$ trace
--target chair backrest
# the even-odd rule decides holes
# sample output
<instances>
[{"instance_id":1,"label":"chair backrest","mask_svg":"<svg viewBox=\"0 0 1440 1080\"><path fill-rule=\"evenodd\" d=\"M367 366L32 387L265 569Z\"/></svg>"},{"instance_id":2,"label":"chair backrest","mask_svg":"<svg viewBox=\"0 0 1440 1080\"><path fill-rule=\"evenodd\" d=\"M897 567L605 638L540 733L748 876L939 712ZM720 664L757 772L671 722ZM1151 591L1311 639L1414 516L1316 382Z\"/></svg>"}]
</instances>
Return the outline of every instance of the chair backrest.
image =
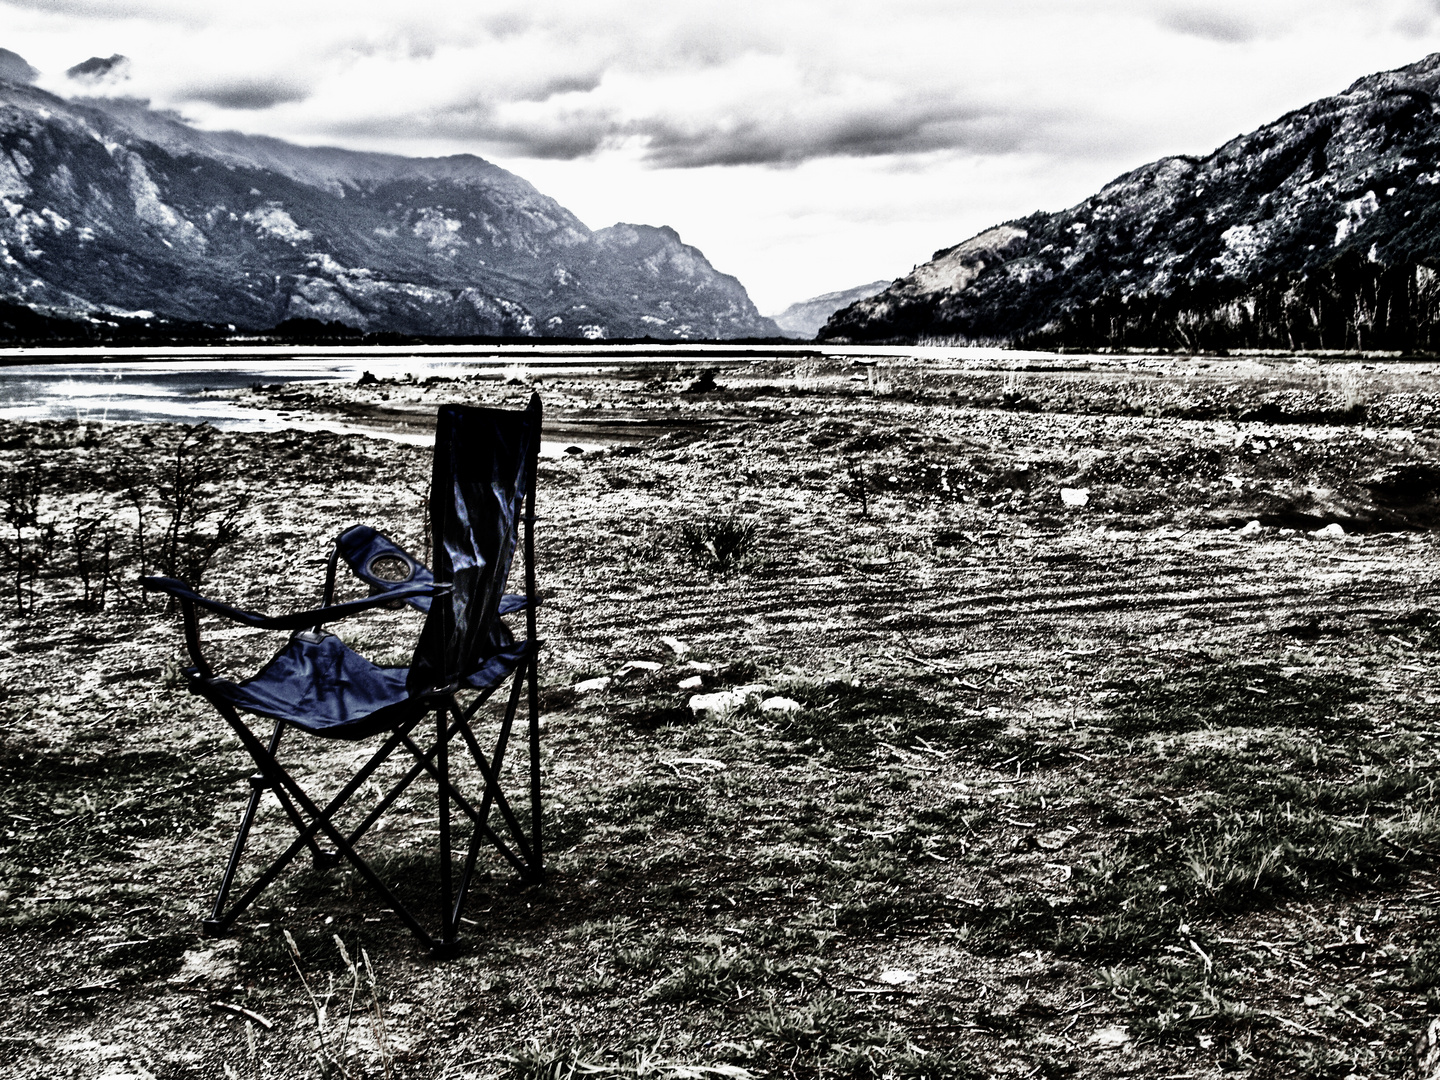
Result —
<instances>
[{"instance_id":1,"label":"chair backrest","mask_svg":"<svg viewBox=\"0 0 1440 1080\"><path fill-rule=\"evenodd\" d=\"M514 641L498 613L515 550L523 509L533 481L541 428L541 404L535 394L526 409L518 411L448 405L439 409L429 503L435 581L453 585L451 593L433 600L410 666L407 686L411 693L450 686L472 674L485 659Z\"/></svg>"}]
</instances>

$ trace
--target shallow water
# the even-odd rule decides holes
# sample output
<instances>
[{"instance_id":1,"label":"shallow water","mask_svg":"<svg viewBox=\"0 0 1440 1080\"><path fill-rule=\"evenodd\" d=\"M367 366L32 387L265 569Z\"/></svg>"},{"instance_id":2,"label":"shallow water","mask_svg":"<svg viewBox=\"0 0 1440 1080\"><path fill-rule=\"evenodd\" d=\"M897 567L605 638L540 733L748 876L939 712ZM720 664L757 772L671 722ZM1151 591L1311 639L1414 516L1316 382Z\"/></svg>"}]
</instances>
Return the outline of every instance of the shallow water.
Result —
<instances>
[{"instance_id":1,"label":"shallow water","mask_svg":"<svg viewBox=\"0 0 1440 1080\"><path fill-rule=\"evenodd\" d=\"M420 377L441 372L452 375L484 367L496 368L496 363L362 357L245 362L192 360L0 366L0 419L16 421L73 420L89 423L155 422L208 423L218 428L257 431L293 428L374 434L408 442L427 443L431 436L313 419L292 411L242 407L227 398L208 395L204 391L245 389L253 385L302 382L355 381L366 370L382 378L413 372Z\"/></svg>"}]
</instances>

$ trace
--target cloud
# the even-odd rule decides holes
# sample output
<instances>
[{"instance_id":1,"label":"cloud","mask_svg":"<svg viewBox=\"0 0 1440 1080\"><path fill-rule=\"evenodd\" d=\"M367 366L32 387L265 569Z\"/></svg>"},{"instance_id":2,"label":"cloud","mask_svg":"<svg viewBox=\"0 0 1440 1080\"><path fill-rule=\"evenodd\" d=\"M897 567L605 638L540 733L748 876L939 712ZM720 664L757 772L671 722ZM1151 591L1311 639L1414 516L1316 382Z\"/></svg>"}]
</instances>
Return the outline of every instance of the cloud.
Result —
<instances>
[{"instance_id":1,"label":"cloud","mask_svg":"<svg viewBox=\"0 0 1440 1080\"><path fill-rule=\"evenodd\" d=\"M178 100L189 103L202 102L211 104L227 110L256 111L268 109L277 105L305 101L311 94L310 89L298 82L282 78L258 78L238 77L233 79L188 88L179 93Z\"/></svg>"},{"instance_id":2,"label":"cloud","mask_svg":"<svg viewBox=\"0 0 1440 1080\"><path fill-rule=\"evenodd\" d=\"M5 0L8 6L42 13L100 20L121 20L153 18L184 22L191 25L204 21L203 16L183 0L96 0Z\"/></svg>"},{"instance_id":3,"label":"cloud","mask_svg":"<svg viewBox=\"0 0 1440 1080\"><path fill-rule=\"evenodd\" d=\"M1253 17L1253 13L1223 10L1211 5L1188 4L1172 6L1161 10L1158 17L1161 25L1184 34L1224 44L1238 44L1251 41L1262 35L1264 29Z\"/></svg>"},{"instance_id":4,"label":"cloud","mask_svg":"<svg viewBox=\"0 0 1440 1080\"><path fill-rule=\"evenodd\" d=\"M620 151L655 169L759 165L787 168L808 160L898 158L931 153L1047 153L1062 159L1127 146L1195 150L1182 133L1214 125L1215 111L1189 108L1195 94L1241 99L1227 79L1241 65L1221 60L1261 47L1303 62L1305 36L1328 38L1345 49L1437 0L1052 0L887 0L882 12L857 0L704 0L678 5L660 0L488 0L484 6L450 0L403 8L382 0L251 0L245 5L195 5L176 0L0 0L0 10L43 12L58 40L84 31L135 58L130 88L162 106L181 106L205 126L253 126L242 114L276 110L286 126L267 125L266 134L404 150L407 145L536 160L579 160ZM1306 66L1286 61L1248 75L1281 87ZM1341 86L1366 70L1358 58L1333 83ZM1297 87L1285 105L1304 103Z\"/></svg>"}]
</instances>

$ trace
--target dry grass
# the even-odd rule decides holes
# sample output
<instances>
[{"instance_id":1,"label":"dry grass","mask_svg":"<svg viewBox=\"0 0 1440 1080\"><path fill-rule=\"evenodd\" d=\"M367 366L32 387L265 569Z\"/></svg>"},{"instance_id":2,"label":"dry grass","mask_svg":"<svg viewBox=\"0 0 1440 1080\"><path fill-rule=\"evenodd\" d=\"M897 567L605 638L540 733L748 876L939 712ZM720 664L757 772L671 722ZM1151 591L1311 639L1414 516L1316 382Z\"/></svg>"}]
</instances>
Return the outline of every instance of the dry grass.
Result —
<instances>
[{"instance_id":1,"label":"dry grass","mask_svg":"<svg viewBox=\"0 0 1440 1080\"><path fill-rule=\"evenodd\" d=\"M460 958L432 963L345 872L288 874L221 944L197 935L248 771L218 723L164 679L180 643L176 626L126 593L103 614L85 610L67 580L45 582L33 616L9 620L0 641L4 841L0 845L0 1076L203 1076L795 1078L1406 1075L1411 1041L1440 1004L1436 911L1434 540L1427 531L1321 540L1273 526L1248 540L1225 526L1268 513L1376 512L1361 480L1435 456L1431 432L1400 440L1350 428L1049 412L1046 383L1032 411L952 403L969 380L892 366L883 393L812 365L799 382L782 369L746 370L747 384L697 405L664 383L533 378L551 406L582 420L605 402L670 411L668 434L542 466L548 883L520 891L497 862L477 889ZM427 455L374 441L283 435L221 439L238 486L251 496L248 540L217 560L213 591L262 610L314 599L325 539L353 521L408 522ZM412 883L434 872L422 794L381 835L385 873ZM683 522L756 522L745 560L722 568L675 545ZM692 718L678 682L699 673L706 690L762 683L801 708L765 712L757 695L726 715ZM74 428L10 428L0 453L73 463ZM415 632L407 612L384 612L343 628L355 645L379 656ZM237 672L253 668L277 643L246 632L224 642ZM591 695L569 687L637 659L655 661ZM309 781L323 785L348 763L337 748L313 761ZM144 432L116 429L89 437L97 455ZM1060 485L1091 488L1083 511L1060 504ZM866 515L852 493L852 460L864 461ZM262 842L282 843L285 823L272 813ZM1100 405L1133 389L1097 382Z\"/></svg>"}]
</instances>

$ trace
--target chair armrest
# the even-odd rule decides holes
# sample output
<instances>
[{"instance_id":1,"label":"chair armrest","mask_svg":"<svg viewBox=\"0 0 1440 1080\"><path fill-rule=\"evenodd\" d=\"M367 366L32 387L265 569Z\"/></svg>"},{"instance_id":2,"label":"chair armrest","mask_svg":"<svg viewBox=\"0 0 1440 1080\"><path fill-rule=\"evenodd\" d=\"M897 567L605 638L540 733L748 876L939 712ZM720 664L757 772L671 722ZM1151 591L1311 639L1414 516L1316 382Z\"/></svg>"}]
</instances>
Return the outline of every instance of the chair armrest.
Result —
<instances>
[{"instance_id":1,"label":"chair armrest","mask_svg":"<svg viewBox=\"0 0 1440 1080\"><path fill-rule=\"evenodd\" d=\"M382 592L395 602L405 601L420 611L428 613L431 601L427 594L401 594L406 586L427 584L434 580L430 569L384 534L367 525L355 525L343 531L336 539L332 567L335 557L342 558L355 576L367 583L373 596ZM407 567L409 576L401 581L389 580L373 572L372 565L379 559L387 559ZM333 579L327 572L327 589L331 587Z\"/></svg>"},{"instance_id":2,"label":"chair armrest","mask_svg":"<svg viewBox=\"0 0 1440 1080\"><path fill-rule=\"evenodd\" d=\"M237 622L267 630L304 630L356 614L368 609L419 596L432 597L449 593L452 587L447 583L418 583L401 586L384 594L307 611L272 617L237 608L199 594L183 581L166 577L144 577L139 580L145 589L164 592L177 598L184 604L200 606Z\"/></svg>"}]
</instances>

